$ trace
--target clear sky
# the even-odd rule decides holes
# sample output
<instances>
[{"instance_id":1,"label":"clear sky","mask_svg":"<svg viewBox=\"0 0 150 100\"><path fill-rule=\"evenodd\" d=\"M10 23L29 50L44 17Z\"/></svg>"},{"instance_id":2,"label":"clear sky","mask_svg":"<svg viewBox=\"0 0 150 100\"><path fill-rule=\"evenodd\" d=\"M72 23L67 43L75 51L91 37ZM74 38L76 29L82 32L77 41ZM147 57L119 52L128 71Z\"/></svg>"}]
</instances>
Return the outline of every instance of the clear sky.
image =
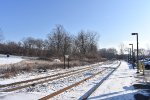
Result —
<instances>
[{"instance_id":1,"label":"clear sky","mask_svg":"<svg viewBox=\"0 0 150 100\"><path fill-rule=\"evenodd\" d=\"M150 0L0 0L0 27L4 36L4 39L7 40L17 41L21 40L25 37L31 36L37 38L41 38L45 39L48 33L54 28L56 24L60 24L64 26L66 30L73 34L75 34L82 29L87 30L97 31L100 36L99 43L99 48L108 47L118 47L121 42L127 44L131 43L136 40L135 36L131 36L131 32L139 32L139 41L140 47L148 48L150 44L149 40L150 36Z\"/></svg>"}]
</instances>

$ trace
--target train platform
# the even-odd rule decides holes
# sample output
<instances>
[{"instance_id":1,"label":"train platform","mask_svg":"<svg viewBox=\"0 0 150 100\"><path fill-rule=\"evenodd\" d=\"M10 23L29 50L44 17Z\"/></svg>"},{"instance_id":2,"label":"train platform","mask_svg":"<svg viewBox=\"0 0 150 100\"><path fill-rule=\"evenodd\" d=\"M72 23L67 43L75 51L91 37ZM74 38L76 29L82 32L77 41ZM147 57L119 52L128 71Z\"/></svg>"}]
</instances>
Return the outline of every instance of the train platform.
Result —
<instances>
[{"instance_id":1,"label":"train platform","mask_svg":"<svg viewBox=\"0 0 150 100\"><path fill-rule=\"evenodd\" d=\"M141 73L137 74L137 78L141 80L138 81L145 83L149 83L150 81L150 70L145 70L144 75Z\"/></svg>"},{"instance_id":2,"label":"train platform","mask_svg":"<svg viewBox=\"0 0 150 100\"><path fill-rule=\"evenodd\" d=\"M150 98L150 96L148 92L149 87L148 85L150 78L150 71L146 70L145 73L144 77L142 74L142 73L137 74L136 71L138 71L131 66L131 65L126 62L122 61L122 63L118 69L104 82L101 86L97 88L95 92L87 99L90 100L149 100ZM145 90L146 88L146 92Z\"/></svg>"}]
</instances>

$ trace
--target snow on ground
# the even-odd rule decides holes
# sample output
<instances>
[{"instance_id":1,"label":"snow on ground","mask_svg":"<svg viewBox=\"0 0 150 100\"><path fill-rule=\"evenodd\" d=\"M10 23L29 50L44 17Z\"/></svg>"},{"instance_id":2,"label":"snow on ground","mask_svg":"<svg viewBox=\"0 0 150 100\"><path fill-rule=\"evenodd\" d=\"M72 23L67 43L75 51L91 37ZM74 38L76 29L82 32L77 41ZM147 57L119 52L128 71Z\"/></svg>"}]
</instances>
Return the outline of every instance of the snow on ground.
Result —
<instances>
[{"instance_id":1,"label":"snow on ground","mask_svg":"<svg viewBox=\"0 0 150 100\"><path fill-rule=\"evenodd\" d=\"M35 92L31 93L33 92L27 93L23 92L25 93L21 93L17 92L19 93L0 93L0 100L39 100L37 99L40 98L42 95L43 97L43 94L38 92ZM33 99L31 99L31 98L32 98Z\"/></svg>"},{"instance_id":2,"label":"snow on ground","mask_svg":"<svg viewBox=\"0 0 150 100\"><path fill-rule=\"evenodd\" d=\"M136 79L134 78L136 71L136 69L132 69L126 62L122 61L121 66L95 91L88 99L89 100L134 100L134 94L138 91L134 89L132 85L136 82ZM33 88L31 87L17 91L8 93L0 93L0 99L5 100L36 100L40 98L58 90L74 83L75 82L80 81L81 79L86 77L92 75L92 70L91 72L87 72L82 75L75 75L69 78L65 78L51 82L43 83L45 84L38 85ZM93 78L89 80L86 81L78 86L75 87L70 89L51 99L56 100L75 100L80 99L83 95L87 93L88 89L89 90L98 83L106 76L111 72L113 68L115 68L118 64L119 63L111 64L112 63L105 65L104 64L99 67L102 68L106 68L106 67L110 68L103 73L99 75L97 75ZM73 69L69 69L67 70L71 70ZM57 74L59 72L58 70ZM73 68L76 69L78 68Z\"/></svg>"},{"instance_id":3,"label":"snow on ground","mask_svg":"<svg viewBox=\"0 0 150 100\"><path fill-rule=\"evenodd\" d=\"M22 57L16 56L11 56L10 54L10 57L8 57L5 55L0 54L0 65L9 64L17 63L23 61L21 60L25 60L21 58Z\"/></svg>"},{"instance_id":4,"label":"snow on ground","mask_svg":"<svg viewBox=\"0 0 150 100\"><path fill-rule=\"evenodd\" d=\"M136 72L136 70L134 69L130 69L128 64L127 63L123 61L121 65L107 80L87 99L90 100L134 100L134 96L135 92L137 92L132 85L134 84L136 80L135 80L134 76Z\"/></svg>"},{"instance_id":5,"label":"snow on ground","mask_svg":"<svg viewBox=\"0 0 150 100\"><path fill-rule=\"evenodd\" d=\"M93 78L89 80L88 80L81 84L68 90L67 91L60 94L61 95L55 96L56 97L49 99L52 100L61 100L63 97L63 100L76 100L81 99L79 98L88 92L86 91L88 91L101 80L109 73L113 70L111 69L114 68L119 64L115 62L115 63L107 65L103 65L99 67L103 68L102 67L104 68L109 67L109 69L108 69L101 74L97 75L95 75L97 76Z\"/></svg>"},{"instance_id":6,"label":"snow on ground","mask_svg":"<svg viewBox=\"0 0 150 100\"><path fill-rule=\"evenodd\" d=\"M97 83L95 82L98 82L97 79L101 80L102 79L106 76L106 73L110 72L110 70L106 70L102 75L101 73L101 76L96 77L92 79L88 80L84 82L78 86L72 88L57 96L54 96L56 97L49 99L52 100L61 100L63 97L63 100L68 100L69 97L69 100L77 100L82 96Z\"/></svg>"},{"instance_id":7,"label":"snow on ground","mask_svg":"<svg viewBox=\"0 0 150 100\"><path fill-rule=\"evenodd\" d=\"M93 74L92 73L97 71L97 69L95 69L92 71L87 72L82 75L80 75L78 74L71 77L71 75L69 78L65 77L67 78L62 78L62 79L46 83L44 83L40 85L34 86L36 87L31 87L24 89L8 93L2 93L1 91L0 95L0 99L5 100L16 100L17 97L18 99L19 100L20 100L21 96L22 96L22 100L24 100L23 98L27 99L28 98L30 100L36 100L44 96L46 96L46 95L58 90L69 85L73 84L75 82L79 81L84 78L89 76ZM1 84L3 84L10 83L14 81L14 82L22 80L22 79L25 80L28 78L26 77L21 77L23 76L19 77L18 76L11 79L3 80L2 79ZM63 70L57 71L58 69L57 70L53 70L53 74L55 74L59 72L63 72L71 70L74 70L87 67L88 66L83 66L79 67L75 67L68 69ZM98 63L93 65L98 65L100 70L101 69L103 68L100 68L104 65L100 65L102 63ZM105 66L107 66L108 67L114 65L111 63L109 64L105 64ZM47 72L42 74L46 76L48 75L50 75L48 74L52 72ZM33 78L32 76L28 75L23 75L25 76L29 76L28 80L31 76ZM36 76L39 77L38 75L37 75L35 75L34 79ZM26 97L27 95L27 98Z\"/></svg>"}]
</instances>

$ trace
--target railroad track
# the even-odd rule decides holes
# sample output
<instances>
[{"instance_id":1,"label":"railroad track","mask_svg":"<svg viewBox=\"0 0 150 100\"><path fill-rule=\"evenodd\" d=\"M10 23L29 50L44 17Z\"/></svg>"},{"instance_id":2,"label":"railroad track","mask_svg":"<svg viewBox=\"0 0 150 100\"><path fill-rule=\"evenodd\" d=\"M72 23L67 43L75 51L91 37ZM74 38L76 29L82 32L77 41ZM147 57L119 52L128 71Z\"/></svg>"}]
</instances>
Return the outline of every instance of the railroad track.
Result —
<instances>
[{"instance_id":1,"label":"railroad track","mask_svg":"<svg viewBox=\"0 0 150 100\"><path fill-rule=\"evenodd\" d=\"M88 91L82 96L78 99L80 100L87 100L87 99L99 86L107 79L108 79L115 70L118 69L118 68L121 64L121 62L119 62L118 66L104 77L103 79L98 82L100 83L98 83Z\"/></svg>"},{"instance_id":2,"label":"railroad track","mask_svg":"<svg viewBox=\"0 0 150 100\"><path fill-rule=\"evenodd\" d=\"M91 70L96 67L92 67L94 66L99 66L103 64L97 64L99 65L94 65L87 67L74 70L69 71L56 74L44 77L37 78L24 81L17 82L3 85L0 85L0 89L2 89L0 92L9 92L25 88L32 86L33 86L44 83L55 80L60 79L64 77L67 77L72 75L81 73L86 71Z\"/></svg>"},{"instance_id":3,"label":"railroad track","mask_svg":"<svg viewBox=\"0 0 150 100\"><path fill-rule=\"evenodd\" d=\"M59 95L59 94L64 92L74 87L79 85L87 80L91 79L92 78L99 74L100 74L109 68L106 68L94 74L93 75L86 78L82 80L71 85L57 91L50 94L39 99L40 100L47 100L54 97L55 96ZM100 84L96 86L96 88L94 90L90 91L88 95L84 96L83 97L81 100L86 100L92 93L93 92L98 88L98 86L104 82L104 80L106 80L116 69L120 66L121 62L120 62L118 66L117 67L117 68L114 68L104 79L100 81Z\"/></svg>"}]
</instances>

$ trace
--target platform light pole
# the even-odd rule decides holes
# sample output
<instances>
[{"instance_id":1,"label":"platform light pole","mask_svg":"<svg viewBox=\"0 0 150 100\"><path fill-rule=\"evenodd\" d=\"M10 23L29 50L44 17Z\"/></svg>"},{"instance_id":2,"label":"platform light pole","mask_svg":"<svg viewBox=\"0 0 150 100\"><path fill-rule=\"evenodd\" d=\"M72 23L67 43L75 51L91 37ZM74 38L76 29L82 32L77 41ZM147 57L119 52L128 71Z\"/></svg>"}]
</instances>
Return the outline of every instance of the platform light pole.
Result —
<instances>
[{"instance_id":1,"label":"platform light pole","mask_svg":"<svg viewBox=\"0 0 150 100\"><path fill-rule=\"evenodd\" d=\"M129 53L129 47L128 50L128 64L129 62L129 55L130 51Z\"/></svg>"},{"instance_id":2,"label":"platform light pole","mask_svg":"<svg viewBox=\"0 0 150 100\"><path fill-rule=\"evenodd\" d=\"M134 60L133 57L134 59L133 55L134 57L133 52L133 44L128 44L132 46L132 65L134 62ZM134 70L134 65L133 68Z\"/></svg>"},{"instance_id":3,"label":"platform light pole","mask_svg":"<svg viewBox=\"0 0 150 100\"><path fill-rule=\"evenodd\" d=\"M132 61L133 59L133 44L128 44L132 46L132 51L131 49L132 55Z\"/></svg>"},{"instance_id":4,"label":"platform light pole","mask_svg":"<svg viewBox=\"0 0 150 100\"><path fill-rule=\"evenodd\" d=\"M138 33L131 33L132 35L136 35L137 39L137 73L139 73L139 63L138 59L139 61L138 49Z\"/></svg>"},{"instance_id":5,"label":"platform light pole","mask_svg":"<svg viewBox=\"0 0 150 100\"><path fill-rule=\"evenodd\" d=\"M131 63L131 48L129 48L129 57Z\"/></svg>"}]
</instances>

